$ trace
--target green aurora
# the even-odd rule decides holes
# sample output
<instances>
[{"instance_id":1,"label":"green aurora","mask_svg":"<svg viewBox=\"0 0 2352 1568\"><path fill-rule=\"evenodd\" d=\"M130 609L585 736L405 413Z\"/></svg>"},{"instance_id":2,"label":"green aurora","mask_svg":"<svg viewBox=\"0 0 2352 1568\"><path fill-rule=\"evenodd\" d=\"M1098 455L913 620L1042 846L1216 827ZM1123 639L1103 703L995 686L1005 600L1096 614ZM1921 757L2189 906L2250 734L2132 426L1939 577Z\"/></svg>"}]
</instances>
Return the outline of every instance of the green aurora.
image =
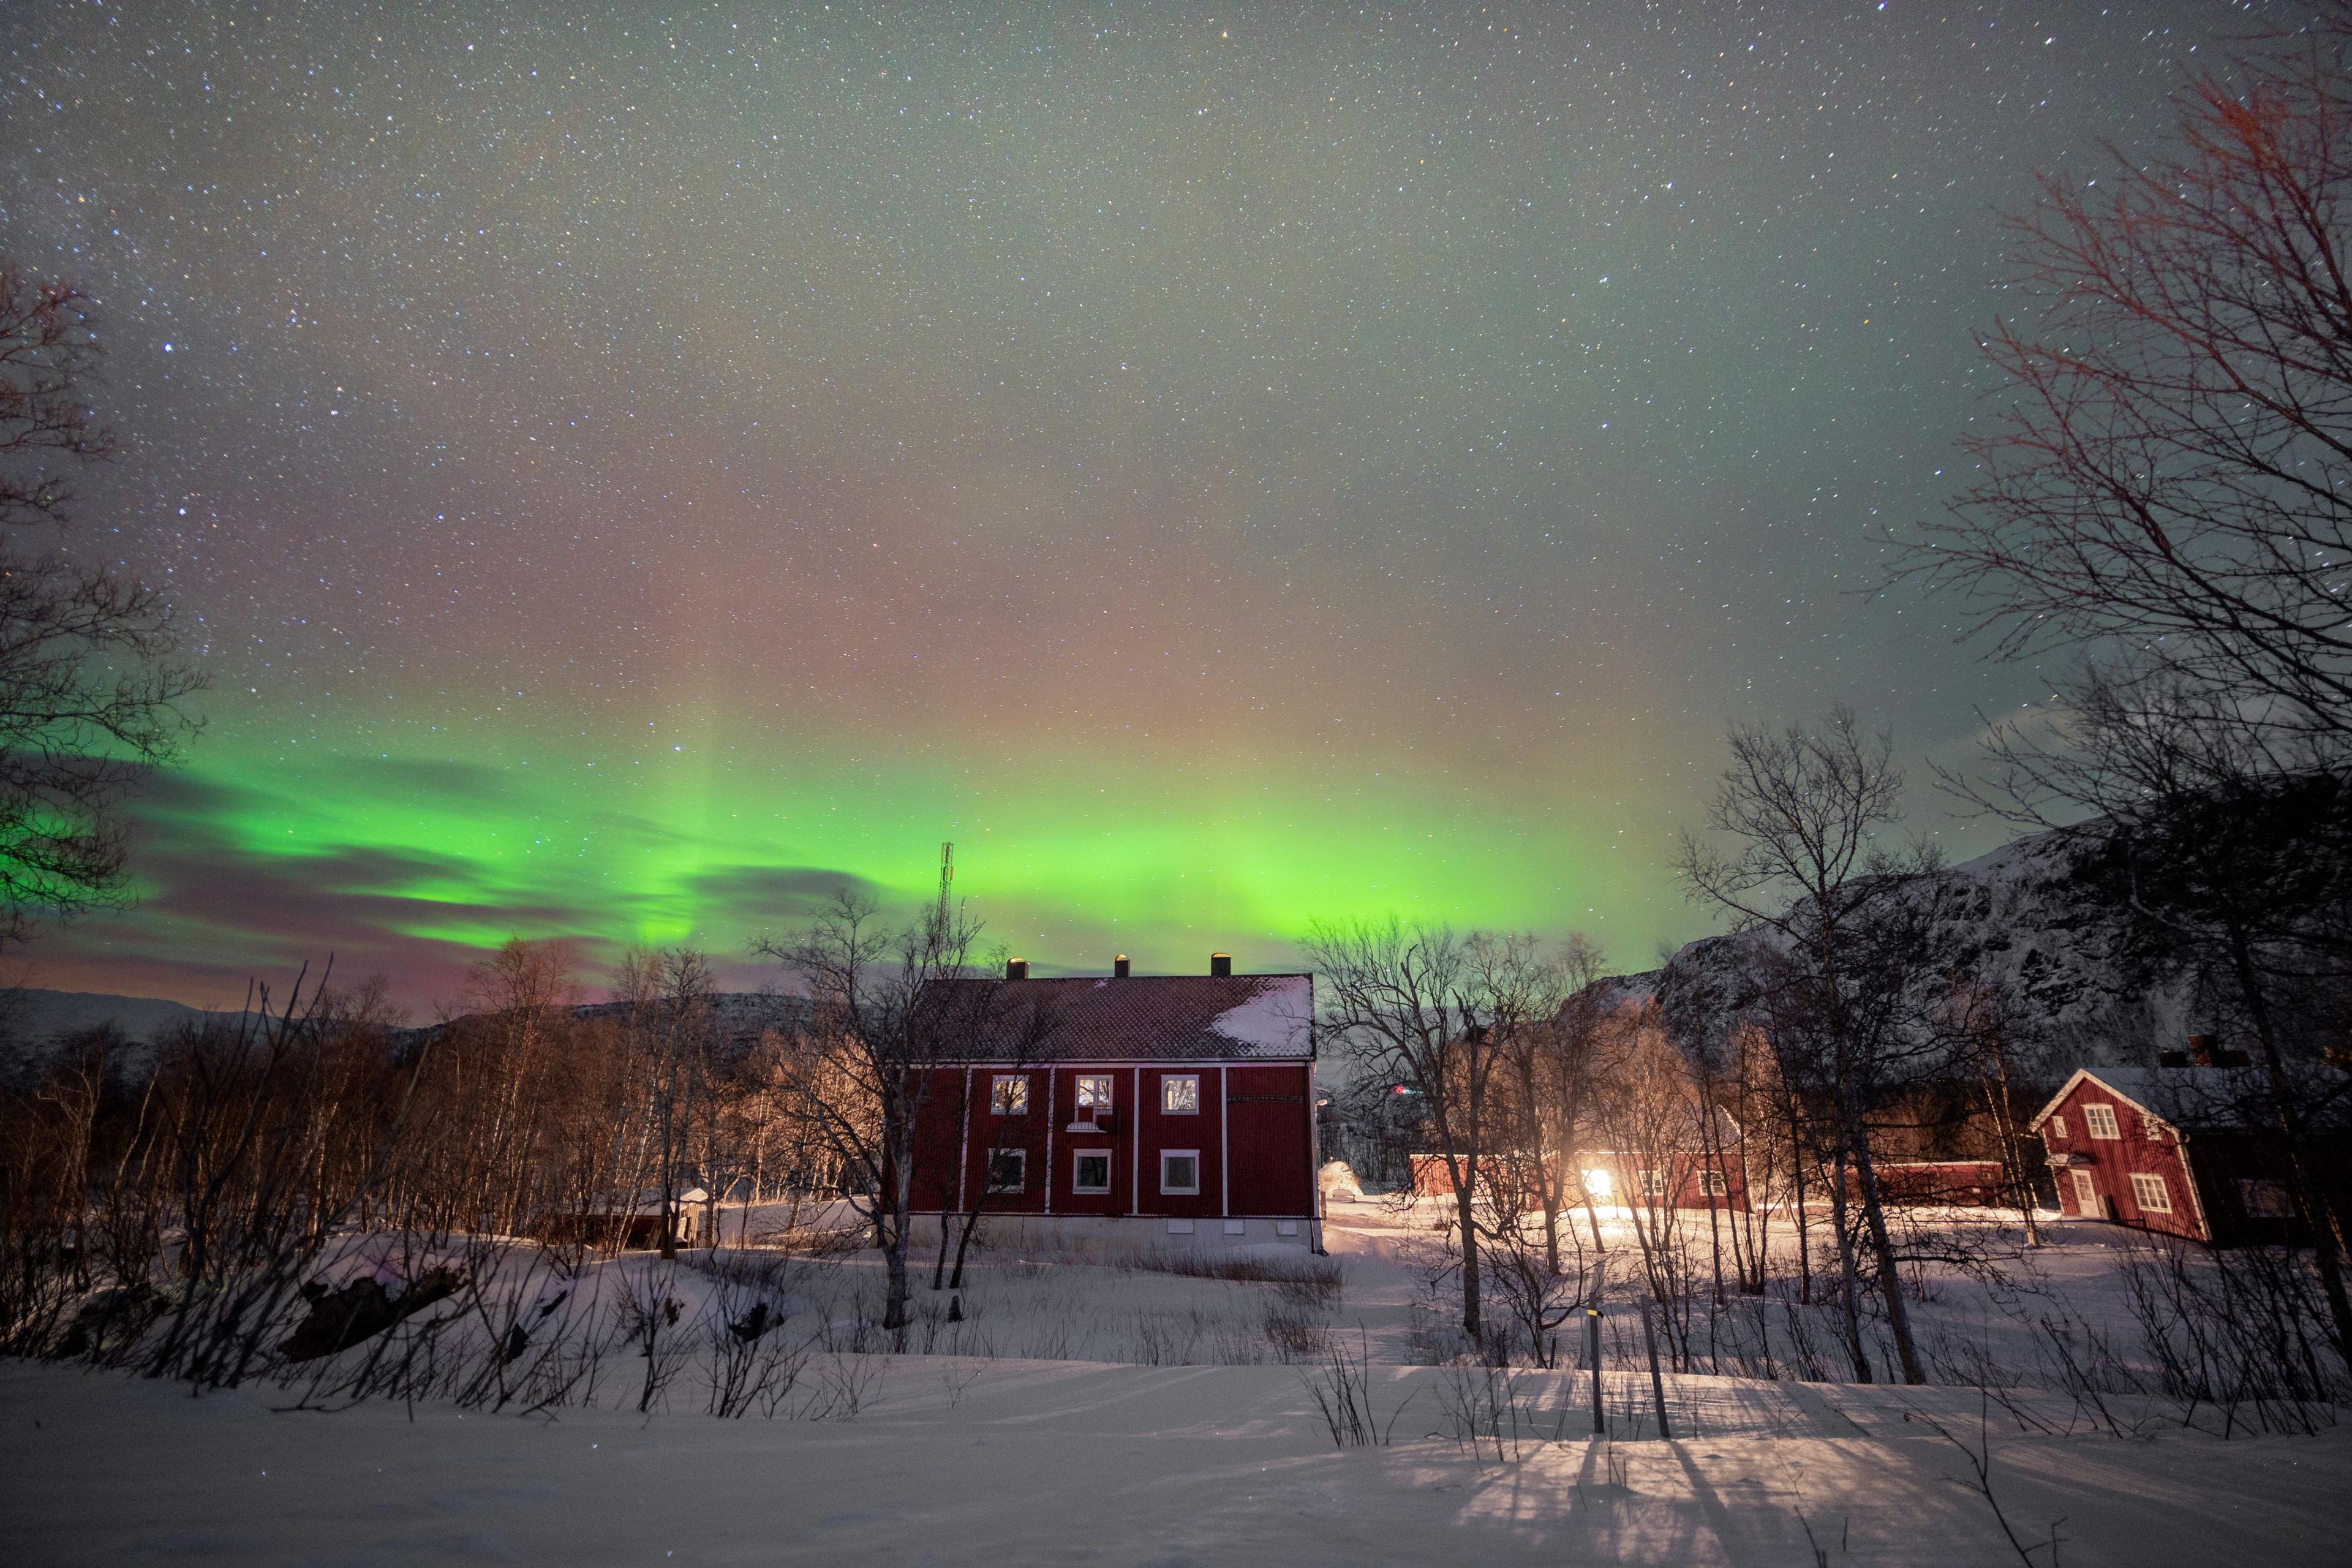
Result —
<instances>
[{"instance_id":1,"label":"green aurora","mask_svg":"<svg viewBox=\"0 0 2352 1568\"><path fill-rule=\"evenodd\" d=\"M582 937L597 963L633 942L701 942L752 980L748 944L850 885L903 909L929 893L943 840L989 938L1053 968L1195 969L1213 947L1277 967L1307 923L1389 914L1593 934L1629 967L1702 929L1665 870L1676 833L1698 823L1725 724L1853 705L1921 758L1961 755L1986 711L2042 698L2036 675L1976 660L1943 607L1880 587L1885 533L1946 502L1952 444L1980 391L1972 335L2001 305L1999 215L2030 200L2033 172L2152 142L2187 52L2229 16L2177 3L2072 13L2056 31L2027 7L1223 7L1209 15L1107 4L955 9L341 6L317 12L19 6L0 16L0 247L93 287L110 357L101 398L126 452L81 498L86 545L170 586L215 684L188 763L138 801L136 908L88 920L32 950L32 983L223 1003L308 961L386 975L412 1010L456 997L467 962L509 935ZM1919 826L1985 843L1920 792Z\"/></svg>"}]
</instances>

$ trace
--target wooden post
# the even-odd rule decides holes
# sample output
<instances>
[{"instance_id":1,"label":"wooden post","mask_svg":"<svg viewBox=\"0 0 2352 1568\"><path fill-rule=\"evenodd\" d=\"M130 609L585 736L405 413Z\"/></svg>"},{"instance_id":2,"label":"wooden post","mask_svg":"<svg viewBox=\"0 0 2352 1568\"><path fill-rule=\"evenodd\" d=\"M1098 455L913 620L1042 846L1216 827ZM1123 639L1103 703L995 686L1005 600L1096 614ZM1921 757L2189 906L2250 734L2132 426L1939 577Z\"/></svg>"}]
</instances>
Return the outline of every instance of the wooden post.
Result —
<instances>
[{"instance_id":1,"label":"wooden post","mask_svg":"<svg viewBox=\"0 0 2352 1568\"><path fill-rule=\"evenodd\" d=\"M1645 1296L1642 1303L1643 1326L1656 1415L1662 1440L1671 1438L1662 1378L1654 1332L1651 1301Z\"/></svg>"},{"instance_id":2,"label":"wooden post","mask_svg":"<svg viewBox=\"0 0 2352 1568\"><path fill-rule=\"evenodd\" d=\"M1601 1310L1597 1305L1587 1307L1586 1330L1586 1344L1587 1359L1591 1369L1592 1432L1595 1436L1605 1436L1605 1430L1601 1369Z\"/></svg>"}]
</instances>

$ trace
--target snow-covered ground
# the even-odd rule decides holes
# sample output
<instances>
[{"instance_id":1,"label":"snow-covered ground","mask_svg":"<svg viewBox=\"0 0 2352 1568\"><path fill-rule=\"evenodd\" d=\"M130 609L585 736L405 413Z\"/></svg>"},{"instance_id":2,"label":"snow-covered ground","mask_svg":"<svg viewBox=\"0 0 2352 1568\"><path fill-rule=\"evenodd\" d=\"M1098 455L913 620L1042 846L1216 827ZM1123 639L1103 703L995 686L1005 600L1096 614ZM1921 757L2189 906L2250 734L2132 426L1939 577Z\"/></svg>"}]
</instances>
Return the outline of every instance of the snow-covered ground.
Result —
<instances>
[{"instance_id":1,"label":"snow-covered ground","mask_svg":"<svg viewBox=\"0 0 2352 1568\"><path fill-rule=\"evenodd\" d=\"M1917 1390L1667 1374L1673 1441L1656 1439L1644 1365L1612 1357L1603 1385L1612 1441L1591 1437L1588 1379L1571 1371L1506 1373L1410 1364L1423 1324L1416 1216L1346 1203L1328 1227L1340 1290L1194 1277L1013 1241L984 1255L955 1324L924 1289L910 1347L973 1352L885 1354L855 1327L876 1270L867 1257L805 1266L770 1283L807 1359L776 1420L705 1415L709 1378L698 1359L641 1415L642 1373L623 1359L602 1376L595 1403L524 1417L431 1400L288 1411L304 1390L266 1383L193 1399L181 1387L56 1366L0 1365L0 1562L81 1563L2000 1563L2019 1562L2001 1521L2045 1563L2344 1563L2352 1431L2231 1439L2180 1426L2156 1401L2116 1403L2135 1436L2067 1418L2074 1401L2046 1389L2008 1395L2033 1426L1970 1387ZM2028 1312L2062 1300L2080 1318L2117 1311L2112 1229L2063 1225L2022 1269ZM1311 1393L1325 1373L1285 1362L1304 1324L1370 1352L1370 1405L1391 1445L1336 1449ZM570 1281L562 1312L669 1291L688 1330L715 1300L708 1274L637 1256ZM1921 1311L1939 1332L2013 1322L2020 1287L1934 1279ZM1979 1489L1965 1447L1986 1446L2000 1516Z\"/></svg>"}]
</instances>

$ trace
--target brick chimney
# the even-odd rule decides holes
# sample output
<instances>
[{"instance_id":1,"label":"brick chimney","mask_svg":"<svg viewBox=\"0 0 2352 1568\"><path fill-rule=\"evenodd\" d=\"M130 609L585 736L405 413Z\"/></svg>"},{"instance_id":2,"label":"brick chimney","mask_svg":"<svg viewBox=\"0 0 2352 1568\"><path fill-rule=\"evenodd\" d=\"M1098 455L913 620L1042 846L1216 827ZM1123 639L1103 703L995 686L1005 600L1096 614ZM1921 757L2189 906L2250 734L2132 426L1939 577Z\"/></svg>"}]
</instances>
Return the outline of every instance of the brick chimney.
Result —
<instances>
[{"instance_id":1,"label":"brick chimney","mask_svg":"<svg viewBox=\"0 0 2352 1568\"><path fill-rule=\"evenodd\" d=\"M1007 961L1005 977L1008 981L1025 980L1028 976L1028 963L1025 959L1011 958Z\"/></svg>"},{"instance_id":2,"label":"brick chimney","mask_svg":"<svg viewBox=\"0 0 2352 1568\"><path fill-rule=\"evenodd\" d=\"M1114 964L1114 977L1122 979L1130 977L1130 963L1128 955L1122 953L1115 956Z\"/></svg>"},{"instance_id":3,"label":"brick chimney","mask_svg":"<svg viewBox=\"0 0 2352 1568\"><path fill-rule=\"evenodd\" d=\"M1229 954L1222 952L1213 952L1210 959L1210 976L1220 978L1229 978L1232 974L1232 960Z\"/></svg>"},{"instance_id":4,"label":"brick chimney","mask_svg":"<svg viewBox=\"0 0 2352 1568\"><path fill-rule=\"evenodd\" d=\"M2188 1037L2189 1054L2191 1064L2200 1068L2209 1068L2215 1065L2214 1038L2210 1034L2192 1034Z\"/></svg>"}]
</instances>

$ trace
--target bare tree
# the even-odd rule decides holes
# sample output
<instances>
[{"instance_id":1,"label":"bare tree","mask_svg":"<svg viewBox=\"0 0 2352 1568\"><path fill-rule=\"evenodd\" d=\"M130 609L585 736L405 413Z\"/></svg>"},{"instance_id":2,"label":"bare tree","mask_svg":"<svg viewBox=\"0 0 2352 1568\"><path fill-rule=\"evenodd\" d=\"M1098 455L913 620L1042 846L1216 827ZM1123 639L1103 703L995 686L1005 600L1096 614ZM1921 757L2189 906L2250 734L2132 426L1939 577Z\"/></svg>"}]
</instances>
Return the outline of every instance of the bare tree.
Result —
<instances>
[{"instance_id":1,"label":"bare tree","mask_svg":"<svg viewBox=\"0 0 2352 1568\"><path fill-rule=\"evenodd\" d=\"M169 605L158 592L105 566L77 561L68 550L75 494L71 474L110 458L116 444L87 402L100 352L88 298L79 289L0 264L0 941L22 940L42 922L126 899L124 797L153 768L173 762L195 724L181 706L204 682L181 654Z\"/></svg>"},{"instance_id":2,"label":"bare tree","mask_svg":"<svg viewBox=\"0 0 2352 1568\"><path fill-rule=\"evenodd\" d=\"M915 1173L919 1123L943 1072L961 1068L993 1016L996 986L941 983L978 979L972 962L980 928L944 900L902 928L888 928L871 898L846 891L794 938L761 941L758 951L784 965L790 983L808 1002L809 1018L797 1031L802 1049L786 1055L782 1068L801 1112L841 1164L845 1196L872 1230L885 1261L887 1282L883 1327L893 1331L907 1327L911 1186Z\"/></svg>"},{"instance_id":3,"label":"bare tree","mask_svg":"<svg viewBox=\"0 0 2352 1568\"><path fill-rule=\"evenodd\" d=\"M1324 1027L1353 1058L1363 1076L1408 1087L1424 1104L1429 1134L1449 1182L1461 1244L1462 1329L1472 1347L1486 1343L1481 1315L1477 1201L1482 1161L1489 1151L1489 1089L1500 1054L1488 1048L1470 999L1474 978L1464 942L1447 927L1408 926L1391 917L1388 921L1312 926L1303 947L1324 997Z\"/></svg>"},{"instance_id":4,"label":"bare tree","mask_svg":"<svg viewBox=\"0 0 2352 1568\"><path fill-rule=\"evenodd\" d=\"M1948 516L1910 544L1904 570L1974 599L2002 655L2122 643L2162 662L2203 692L2285 731L2352 740L2352 627L2342 609L2352 570L2352 2L2326 0L2308 29L2259 44L2187 82L2176 157L2111 169L2095 181L2045 174L2039 205L2011 224L2020 268L2013 287L2039 315L2001 320L1981 342L2001 379L1999 407L1961 445L1981 478Z\"/></svg>"},{"instance_id":5,"label":"bare tree","mask_svg":"<svg viewBox=\"0 0 2352 1568\"><path fill-rule=\"evenodd\" d=\"M1557 954L1528 934L1477 932L1460 937L1444 926L1411 926L1390 921L1311 927L1304 948L1323 991L1325 1028L1352 1055L1364 1079L1408 1088L1423 1102L1425 1131L1446 1174L1455 1209L1465 1334L1473 1347L1491 1355L1499 1341L1486 1331L1481 1310L1481 1226L1492 1237L1496 1183L1540 1183L1549 1196L1544 1200L1551 1258L1556 1258L1560 1184L1570 1163L1562 1156L1544 1172L1527 1141L1561 1136L1555 1106L1546 1108L1548 1132L1534 1128L1525 1112L1523 1068L1547 1084L1558 1052L1557 1026L1580 977L1588 978L1600 961L1588 943ZM1515 1227L1530 1187L1520 1186L1507 1205Z\"/></svg>"},{"instance_id":6,"label":"bare tree","mask_svg":"<svg viewBox=\"0 0 2352 1568\"><path fill-rule=\"evenodd\" d=\"M1879 1291L1906 1382L1924 1382L1874 1168L1869 1117L1894 1060L1920 1048L1905 1028L1924 936L1915 889L1934 863L1923 852L1893 850L1883 842L1897 822L1902 781L1889 735L1864 735L1851 711L1839 707L1813 728L1736 728L1728 737L1732 760L1708 808L1708 826L1723 844L1685 836L1676 868L1688 891L1757 935L1771 1017L1768 1032L1787 1075L1798 1083L1817 1079L1833 1107L1831 1198L1839 1230L1851 1340L1860 1378L1869 1378L1851 1310L1857 1269L1843 1214L1849 1171Z\"/></svg>"},{"instance_id":7,"label":"bare tree","mask_svg":"<svg viewBox=\"0 0 2352 1568\"><path fill-rule=\"evenodd\" d=\"M1508 1191L1514 1227L1521 1207L1531 1201L1540 1218L1545 1265L1555 1276L1561 1270L1561 1215L1582 1194L1579 1142L1589 1089L1598 1004L1593 991L1605 962L1599 945L1579 932L1548 952L1526 937L1473 937L1470 956L1485 994L1495 1001L1488 1033L1503 1061L1507 1135L1499 1152L1498 1191ZM1595 1221L1594 1247L1601 1247Z\"/></svg>"},{"instance_id":8,"label":"bare tree","mask_svg":"<svg viewBox=\"0 0 2352 1568\"><path fill-rule=\"evenodd\" d=\"M709 1075L715 975L707 957L691 948L635 952L625 956L615 977L614 992L625 1006L623 1029L644 1076L645 1143L659 1200L662 1223L659 1247L663 1258L675 1258L683 1221L679 1179L698 1108Z\"/></svg>"}]
</instances>

